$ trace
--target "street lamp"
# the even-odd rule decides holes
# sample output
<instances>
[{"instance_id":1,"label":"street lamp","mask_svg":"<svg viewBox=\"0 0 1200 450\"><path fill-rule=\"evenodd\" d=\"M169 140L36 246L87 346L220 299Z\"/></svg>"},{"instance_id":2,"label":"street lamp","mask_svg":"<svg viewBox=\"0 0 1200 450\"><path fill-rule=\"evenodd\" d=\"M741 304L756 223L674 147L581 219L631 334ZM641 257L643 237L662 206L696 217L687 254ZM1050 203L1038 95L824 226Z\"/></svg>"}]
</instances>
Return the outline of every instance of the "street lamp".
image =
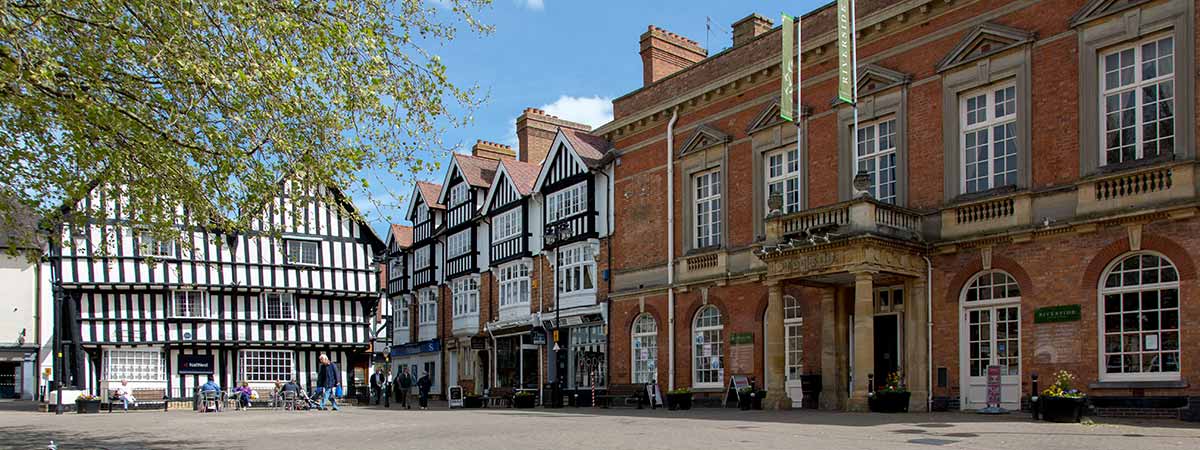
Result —
<instances>
[{"instance_id":1,"label":"street lamp","mask_svg":"<svg viewBox=\"0 0 1200 450\"><path fill-rule=\"evenodd\" d=\"M558 354L561 348L559 340L560 307L559 302L561 287L559 284L561 281L558 277L557 269L560 264L560 254L559 249L563 241L571 237L571 229L568 223L561 223L554 225L547 225L544 230L543 240L545 241L545 246L554 247L554 263L553 267L554 285L554 307L555 313L553 333L554 342L553 353L554 366L556 369L554 382L557 387L560 376L557 372Z\"/></svg>"}]
</instances>

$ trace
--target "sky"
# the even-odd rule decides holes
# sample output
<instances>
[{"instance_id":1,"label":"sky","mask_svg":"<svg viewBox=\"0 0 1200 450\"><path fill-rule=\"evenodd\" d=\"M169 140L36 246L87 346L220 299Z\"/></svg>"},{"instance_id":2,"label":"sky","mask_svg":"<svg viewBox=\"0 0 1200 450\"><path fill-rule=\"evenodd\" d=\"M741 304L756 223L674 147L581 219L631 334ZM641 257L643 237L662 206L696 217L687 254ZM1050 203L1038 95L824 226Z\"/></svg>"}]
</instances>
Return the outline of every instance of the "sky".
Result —
<instances>
[{"instance_id":1,"label":"sky","mask_svg":"<svg viewBox=\"0 0 1200 450\"><path fill-rule=\"evenodd\" d=\"M467 127L449 130L443 137L447 144L460 144L460 151L468 151L477 139L516 145L515 120L526 107L540 108L552 115L598 127L612 119L611 100L642 86L642 66L639 51L639 36L652 24L696 41L715 54L731 45L731 23L757 12L778 24L781 12L799 16L827 4L829 0L516 0L495 0L492 6L477 13L481 20L496 27L493 34L482 36L462 31L450 44L430 49L446 63L451 81L464 85L479 84L487 102L473 112L473 122ZM412 189L410 182L398 180L385 187L387 191L401 194L400 204L386 208L364 208L364 213L380 235L386 237L388 222L407 223L403 217ZM441 172L421 174L416 177L441 183L448 155L427 155L444 161ZM360 207L367 207L367 202L356 200Z\"/></svg>"}]
</instances>

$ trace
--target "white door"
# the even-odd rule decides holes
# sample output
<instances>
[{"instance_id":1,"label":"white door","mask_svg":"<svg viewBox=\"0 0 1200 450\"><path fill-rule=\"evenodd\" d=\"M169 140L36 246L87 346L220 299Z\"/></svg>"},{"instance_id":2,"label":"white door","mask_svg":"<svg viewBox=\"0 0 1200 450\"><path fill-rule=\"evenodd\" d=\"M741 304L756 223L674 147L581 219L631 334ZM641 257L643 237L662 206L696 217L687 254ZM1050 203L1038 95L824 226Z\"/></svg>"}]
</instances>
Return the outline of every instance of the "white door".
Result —
<instances>
[{"instance_id":1,"label":"white door","mask_svg":"<svg viewBox=\"0 0 1200 450\"><path fill-rule=\"evenodd\" d=\"M788 295L784 297L785 313L784 327L785 335L785 372L786 376L785 385L788 397L792 400L792 408L800 408L802 404L803 392L801 386L801 376L803 372L803 317L800 303L795 297Z\"/></svg>"},{"instance_id":2,"label":"white door","mask_svg":"<svg viewBox=\"0 0 1200 450\"><path fill-rule=\"evenodd\" d=\"M448 386L457 386L458 384L459 367L458 360L458 351L451 351L449 354L448 381Z\"/></svg>"},{"instance_id":3,"label":"white door","mask_svg":"<svg viewBox=\"0 0 1200 450\"><path fill-rule=\"evenodd\" d=\"M987 389L988 367L992 365L999 366L1001 377L1001 407L1011 410L1019 409L1021 381L1020 360L1020 307L1016 305L964 309L963 325L962 354L965 379L962 402L962 409L981 409L987 406Z\"/></svg>"}]
</instances>

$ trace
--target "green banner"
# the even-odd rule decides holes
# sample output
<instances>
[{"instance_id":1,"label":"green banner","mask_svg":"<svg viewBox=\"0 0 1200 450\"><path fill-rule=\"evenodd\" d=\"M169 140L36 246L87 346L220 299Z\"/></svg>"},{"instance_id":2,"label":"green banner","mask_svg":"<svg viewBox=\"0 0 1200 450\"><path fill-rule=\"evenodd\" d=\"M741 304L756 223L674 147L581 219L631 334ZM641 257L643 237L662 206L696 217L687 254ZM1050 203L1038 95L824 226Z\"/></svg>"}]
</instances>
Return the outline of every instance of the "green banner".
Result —
<instances>
[{"instance_id":1,"label":"green banner","mask_svg":"<svg viewBox=\"0 0 1200 450\"><path fill-rule=\"evenodd\" d=\"M837 6L838 26L839 78L838 99L852 104L856 102L855 93L856 74L854 72L855 61L854 48L853 9L852 0L838 0Z\"/></svg>"},{"instance_id":2,"label":"green banner","mask_svg":"<svg viewBox=\"0 0 1200 450\"><path fill-rule=\"evenodd\" d=\"M1081 307L1078 303L1077 304L1064 305L1045 307L1036 309L1034 313L1034 323L1050 323L1080 321L1081 317Z\"/></svg>"},{"instance_id":3,"label":"green banner","mask_svg":"<svg viewBox=\"0 0 1200 450\"><path fill-rule=\"evenodd\" d=\"M782 73L781 82L780 117L788 121L793 121L792 113L794 109L793 104L795 84L793 79L794 61L793 46L794 48L794 18L786 14L782 14L782 34L781 69Z\"/></svg>"}]
</instances>

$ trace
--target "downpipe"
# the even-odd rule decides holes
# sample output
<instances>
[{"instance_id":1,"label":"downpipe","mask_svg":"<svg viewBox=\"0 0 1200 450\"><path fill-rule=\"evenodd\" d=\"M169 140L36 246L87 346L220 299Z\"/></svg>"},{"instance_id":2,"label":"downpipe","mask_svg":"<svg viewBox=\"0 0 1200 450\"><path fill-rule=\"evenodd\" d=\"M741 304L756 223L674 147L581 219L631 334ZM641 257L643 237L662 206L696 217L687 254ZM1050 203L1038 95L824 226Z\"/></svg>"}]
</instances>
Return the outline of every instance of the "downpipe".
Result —
<instances>
[{"instance_id":1,"label":"downpipe","mask_svg":"<svg viewBox=\"0 0 1200 450\"><path fill-rule=\"evenodd\" d=\"M671 117L667 125L667 146L665 163L667 170L667 231L668 241L667 249L668 319L668 341L669 373L668 390L675 390L676 369L675 352L675 306L674 283L674 265L673 261L674 247L674 194L673 183L674 127L678 118L678 106L674 106L671 112Z\"/></svg>"}]
</instances>

